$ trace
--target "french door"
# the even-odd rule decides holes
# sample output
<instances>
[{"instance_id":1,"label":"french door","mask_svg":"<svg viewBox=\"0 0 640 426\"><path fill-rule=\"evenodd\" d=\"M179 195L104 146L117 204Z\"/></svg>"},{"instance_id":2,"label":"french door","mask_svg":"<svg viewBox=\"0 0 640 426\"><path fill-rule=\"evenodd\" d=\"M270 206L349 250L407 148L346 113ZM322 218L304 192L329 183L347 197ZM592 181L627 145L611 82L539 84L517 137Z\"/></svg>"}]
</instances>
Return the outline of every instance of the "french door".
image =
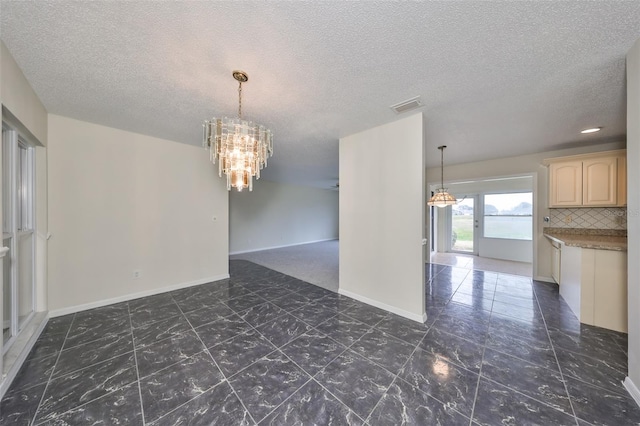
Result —
<instances>
[{"instance_id":1,"label":"french door","mask_svg":"<svg viewBox=\"0 0 640 426\"><path fill-rule=\"evenodd\" d=\"M35 308L35 246L34 223L34 164L34 148L27 143L16 130L4 122L2 128L2 200L3 222L3 246L10 250L3 258L3 304L2 308L3 330L3 351L6 352L11 346L20 332L33 316Z\"/></svg>"},{"instance_id":2,"label":"french door","mask_svg":"<svg viewBox=\"0 0 640 426\"><path fill-rule=\"evenodd\" d=\"M448 216L449 230L449 251L470 254L477 254L478 242L478 232L479 227L478 216L478 196L474 195L465 197L450 209L448 209L449 217Z\"/></svg>"}]
</instances>

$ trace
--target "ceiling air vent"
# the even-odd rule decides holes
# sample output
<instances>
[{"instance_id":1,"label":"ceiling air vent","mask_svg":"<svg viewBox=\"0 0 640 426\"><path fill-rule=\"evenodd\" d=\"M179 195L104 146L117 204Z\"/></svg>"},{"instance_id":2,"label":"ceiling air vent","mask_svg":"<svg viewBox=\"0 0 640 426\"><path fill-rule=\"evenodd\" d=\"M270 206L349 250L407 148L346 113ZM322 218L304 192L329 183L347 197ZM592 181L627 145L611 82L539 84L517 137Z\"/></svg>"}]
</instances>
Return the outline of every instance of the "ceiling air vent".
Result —
<instances>
[{"instance_id":1,"label":"ceiling air vent","mask_svg":"<svg viewBox=\"0 0 640 426\"><path fill-rule=\"evenodd\" d=\"M398 114L406 112L423 106L423 104L419 96L412 98L407 100L391 106L391 109Z\"/></svg>"}]
</instances>

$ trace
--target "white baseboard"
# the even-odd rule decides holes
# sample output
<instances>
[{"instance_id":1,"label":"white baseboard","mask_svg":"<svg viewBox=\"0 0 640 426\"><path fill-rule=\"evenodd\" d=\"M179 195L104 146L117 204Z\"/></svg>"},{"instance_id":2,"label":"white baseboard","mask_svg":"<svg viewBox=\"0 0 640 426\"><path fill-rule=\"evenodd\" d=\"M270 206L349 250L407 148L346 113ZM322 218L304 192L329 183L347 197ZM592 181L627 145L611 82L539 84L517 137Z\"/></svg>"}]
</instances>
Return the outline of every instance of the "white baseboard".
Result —
<instances>
[{"instance_id":1,"label":"white baseboard","mask_svg":"<svg viewBox=\"0 0 640 426\"><path fill-rule=\"evenodd\" d=\"M51 318L74 313L86 310L114 304L139 298L163 293L202 284L229 278L229 273L216 276L210 277L188 282L176 284L168 286L120 296L88 303L54 310L50 311L49 315Z\"/></svg>"},{"instance_id":2,"label":"white baseboard","mask_svg":"<svg viewBox=\"0 0 640 426\"><path fill-rule=\"evenodd\" d=\"M536 276L532 278L536 281L546 282L549 283L556 284L556 283L554 279L550 277L538 276Z\"/></svg>"},{"instance_id":3,"label":"white baseboard","mask_svg":"<svg viewBox=\"0 0 640 426\"><path fill-rule=\"evenodd\" d=\"M623 384L624 386L635 401L640 407L640 391L628 376L624 380Z\"/></svg>"},{"instance_id":4,"label":"white baseboard","mask_svg":"<svg viewBox=\"0 0 640 426\"><path fill-rule=\"evenodd\" d=\"M345 296L352 298L367 304L387 311L417 322L424 323L427 318L426 312L421 315L415 314L393 306L386 304L346 290L339 289L338 293Z\"/></svg>"},{"instance_id":5,"label":"white baseboard","mask_svg":"<svg viewBox=\"0 0 640 426\"><path fill-rule=\"evenodd\" d=\"M296 246L309 244L322 242L338 240L338 238L331 238L327 239L323 239L297 243L284 245L266 247L255 249L240 251L230 252L229 255L233 255L249 253L257 252L267 250L283 248L292 247Z\"/></svg>"}]
</instances>

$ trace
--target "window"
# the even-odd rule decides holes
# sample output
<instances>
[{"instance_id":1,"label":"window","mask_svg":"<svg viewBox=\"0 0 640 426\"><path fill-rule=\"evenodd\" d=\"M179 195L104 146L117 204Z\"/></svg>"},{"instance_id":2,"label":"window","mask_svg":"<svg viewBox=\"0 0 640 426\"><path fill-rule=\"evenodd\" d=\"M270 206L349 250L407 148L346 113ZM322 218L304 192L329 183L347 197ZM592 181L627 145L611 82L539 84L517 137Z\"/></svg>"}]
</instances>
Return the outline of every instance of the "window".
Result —
<instances>
[{"instance_id":1,"label":"window","mask_svg":"<svg viewBox=\"0 0 640 426\"><path fill-rule=\"evenodd\" d=\"M523 193L514 193L488 194L484 196L484 238L490 238L512 239L523 240L532 240L532 192L527 192Z\"/></svg>"},{"instance_id":2,"label":"window","mask_svg":"<svg viewBox=\"0 0 640 426\"><path fill-rule=\"evenodd\" d=\"M35 281L34 262L35 258L34 211L34 149L15 128L3 122L2 127L2 146L3 168L2 173L3 245L9 249L3 260L3 331L4 353L8 350L33 316L35 305Z\"/></svg>"}]
</instances>

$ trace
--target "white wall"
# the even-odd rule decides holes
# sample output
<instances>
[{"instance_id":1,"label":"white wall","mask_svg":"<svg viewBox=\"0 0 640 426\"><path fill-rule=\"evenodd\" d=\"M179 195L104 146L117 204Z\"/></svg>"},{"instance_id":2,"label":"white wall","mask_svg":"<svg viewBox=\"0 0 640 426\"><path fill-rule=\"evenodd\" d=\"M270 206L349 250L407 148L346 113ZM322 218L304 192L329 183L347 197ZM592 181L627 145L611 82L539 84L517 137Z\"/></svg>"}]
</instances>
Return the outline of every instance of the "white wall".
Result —
<instances>
[{"instance_id":1,"label":"white wall","mask_svg":"<svg viewBox=\"0 0 640 426\"><path fill-rule=\"evenodd\" d=\"M230 249L231 254L332 239L338 239L338 191L256 180L253 192L232 190L229 197Z\"/></svg>"},{"instance_id":2,"label":"white wall","mask_svg":"<svg viewBox=\"0 0 640 426\"><path fill-rule=\"evenodd\" d=\"M43 145L47 146L47 112L43 105L33 90L4 43L0 39L0 89L2 105L10 111L24 127L20 129L33 135L36 140Z\"/></svg>"},{"instance_id":3,"label":"white wall","mask_svg":"<svg viewBox=\"0 0 640 426\"><path fill-rule=\"evenodd\" d=\"M49 196L49 227L52 237L49 241L49 307L55 315L165 290L169 287L207 282L228 276L228 194L223 179L219 178L205 151L198 147L155 138L53 115L49 116L48 172ZM133 279L133 270L141 270L141 278Z\"/></svg>"},{"instance_id":4,"label":"white wall","mask_svg":"<svg viewBox=\"0 0 640 426\"><path fill-rule=\"evenodd\" d=\"M513 239L485 238L480 238L479 249L479 256L489 258L520 262L532 263L533 259L533 246L532 241Z\"/></svg>"},{"instance_id":5,"label":"white wall","mask_svg":"<svg viewBox=\"0 0 640 426\"><path fill-rule=\"evenodd\" d=\"M424 255L421 241L423 237L425 201L424 177L423 118L421 113L341 139L339 145L340 205L340 293L418 321L424 321Z\"/></svg>"},{"instance_id":6,"label":"white wall","mask_svg":"<svg viewBox=\"0 0 640 426\"><path fill-rule=\"evenodd\" d=\"M628 293L629 373L627 387L634 395L636 402L640 403L640 344L640 264L638 260L640 256L640 186L636 183L640 182L640 38L627 55L627 181L629 182L627 195L628 209L627 223L628 231Z\"/></svg>"},{"instance_id":7,"label":"white wall","mask_svg":"<svg viewBox=\"0 0 640 426\"><path fill-rule=\"evenodd\" d=\"M544 224L543 217L549 216L548 199L548 169L541 163L544 159L592 152L622 149L626 147L625 141L621 141L586 147L566 149L514 157L502 158L478 162L452 165L445 164L445 179L450 182L479 180L489 178L512 176L524 174L537 174L537 179L534 183L534 212L533 261L534 265L533 278L552 282L551 273L551 246L548 240L542 235ZM427 169L427 181L429 185L439 185L440 177L440 167ZM427 228L431 225L427 221Z\"/></svg>"}]
</instances>

